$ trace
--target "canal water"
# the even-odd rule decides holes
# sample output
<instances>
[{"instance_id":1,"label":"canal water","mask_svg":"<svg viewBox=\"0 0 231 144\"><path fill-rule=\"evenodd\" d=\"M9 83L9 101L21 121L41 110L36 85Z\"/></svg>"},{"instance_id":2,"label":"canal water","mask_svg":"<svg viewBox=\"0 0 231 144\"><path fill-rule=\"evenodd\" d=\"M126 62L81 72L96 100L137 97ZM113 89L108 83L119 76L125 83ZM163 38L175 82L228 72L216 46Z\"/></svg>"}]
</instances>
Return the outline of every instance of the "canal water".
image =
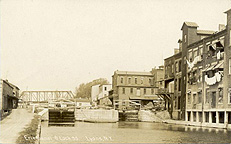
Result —
<instances>
[{"instance_id":1,"label":"canal water","mask_svg":"<svg viewBox=\"0 0 231 144\"><path fill-rule=\"evenodd\" d=\"M231 143L231 131L224 130L224 129L204 128L188 126L167 124L162 123L136 122L129 122L107 123L98 123L76 122L74 127L68 127L48 126L48 122L43 122L40 141L42 143L79 143L84 142L101 143L122 143L126 142L133 143L197 143L201 142L224 143Z\"/></svg>"}]
</instances>

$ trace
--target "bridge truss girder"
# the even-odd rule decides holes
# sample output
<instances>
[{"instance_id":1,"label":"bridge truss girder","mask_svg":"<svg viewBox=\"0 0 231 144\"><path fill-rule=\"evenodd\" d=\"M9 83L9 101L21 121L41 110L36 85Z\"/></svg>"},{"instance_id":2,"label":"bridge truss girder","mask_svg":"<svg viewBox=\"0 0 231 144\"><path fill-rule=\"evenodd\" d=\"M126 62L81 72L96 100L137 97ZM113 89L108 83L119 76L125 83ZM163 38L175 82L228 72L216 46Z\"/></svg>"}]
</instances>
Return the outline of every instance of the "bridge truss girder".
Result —
<instances>
[{"instance_id":1,"label":"bridge truss girder","mask_svg":"<svg viewBox=\"0 0 231 144\"><path fill-rule=\"evenodd\" d=\"M74 98L74 96L72 92L70 91L23 91L20 96L21 99L26 102L36 102L51 101L61 99L68 99L66 100L73 98Z\"/></svg>"}]
</instances>

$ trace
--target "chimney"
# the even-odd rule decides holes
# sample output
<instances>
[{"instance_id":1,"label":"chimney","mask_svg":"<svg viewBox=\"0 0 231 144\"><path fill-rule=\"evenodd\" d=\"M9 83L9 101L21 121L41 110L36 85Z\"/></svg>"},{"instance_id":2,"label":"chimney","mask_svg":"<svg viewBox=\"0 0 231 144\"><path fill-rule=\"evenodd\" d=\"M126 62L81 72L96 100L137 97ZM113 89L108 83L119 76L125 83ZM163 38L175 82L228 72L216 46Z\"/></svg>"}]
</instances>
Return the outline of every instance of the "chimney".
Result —
<instances>
[{"instance_id":1,"label":"chimney","mask_svg":"<svg viewBox=\"0 0 231 144\"><path fill-rule=\"evenodd\" d=\"M224 24L223 24L219 24L219 31L221 31L227 28L226 27Z\"/></svg>"},{"instance_id":2,"label":"chimney","mask_svg":"<svg viewBox=\"0 0 231 144\"><path fill-rule=\"evenodd\" d=\"M227 29L229 30L231 26L231 9L230 9L225 12L227 15Z\"/></svg>"},{"instance_id":3,"label":"chimney","mask_svg":"<svg viewBox=\"0 0 231 144\"><path fill-rule=\"evenodd\" d=\"M182 50L182 40L180 39L178 40L179 48L179 52L183 51Z\"/></svg>"}]
</instances>

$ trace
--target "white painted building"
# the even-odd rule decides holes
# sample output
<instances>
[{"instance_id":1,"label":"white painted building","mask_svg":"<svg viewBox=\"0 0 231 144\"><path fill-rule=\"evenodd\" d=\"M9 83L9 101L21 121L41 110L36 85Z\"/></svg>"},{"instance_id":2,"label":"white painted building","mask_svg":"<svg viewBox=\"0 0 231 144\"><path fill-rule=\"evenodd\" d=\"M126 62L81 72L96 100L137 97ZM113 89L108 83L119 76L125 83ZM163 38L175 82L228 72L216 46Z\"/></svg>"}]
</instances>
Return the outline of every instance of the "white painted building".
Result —
<instances>
[{"instance_id":1,"label":"white painted building","mask_svg":"<svg viewBox=\"0 0 231 144\"><path fill-rule=\"evenodd\" d=\"M91 87L91 98L92 102L96 101L99 94L99 86L101 85L95 85Z\"/></svg>"},{"instance_id":2,"label":"white painted building","mask_svg":"<svg viewBox=\"0 0 231 144\"><path fill-rule=\"evenodd\" d=\"M91 105L91 101L88 99L83 98L80 98L76 99L76 107L90 107Z\"/></svg>"},{"instance_id":3,"label":"white painted building","mask_svg":"<svg viewBox=\"0 0 231 144\"><path fill-rule=\"evenodd\" d=\"M100 102L98 101L103 101L97 104L107 104L112 102L108 102L107 97L109 96L109 92L112 88L112 85L110 84L104 84L102 85L98 85L92 86L92 94L91 92L92 101L93 103L97 103L97 101Z\"/></svg>"},{"instance_id":4,"label":"white painted building","mask_svg":"<svg viewBox=\"0 0 231 144\"><path fill-rule=\"evenodd\" d=\"M98 99L105 97L109 95L109 91L112 89L112 85L110 84L103 84L105 85L100 85L99 88L99 92Z\"/></svg>"}]
</instances>

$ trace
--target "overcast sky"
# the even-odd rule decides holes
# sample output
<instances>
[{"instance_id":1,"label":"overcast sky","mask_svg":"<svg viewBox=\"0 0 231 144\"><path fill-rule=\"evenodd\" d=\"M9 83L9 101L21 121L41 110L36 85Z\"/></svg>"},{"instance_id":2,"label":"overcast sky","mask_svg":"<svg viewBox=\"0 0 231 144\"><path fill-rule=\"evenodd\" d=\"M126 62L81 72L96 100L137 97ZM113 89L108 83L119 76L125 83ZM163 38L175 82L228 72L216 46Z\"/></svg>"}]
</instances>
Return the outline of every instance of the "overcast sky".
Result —
<instances>
[{"instance_id":1,"label":"overcast sky","mask_svg":"<svg viewBox=\"0 0 231 144\"><path fill-rule=\"evenodd\" d=\"M0 10L1 14L1 78L6 79L15 84L22 90L72 90L81 83L85 83L101 77L106 78L111 82L111 77L115 70L140 71L149 71L155 66L163 65L163 59L173 54L174 48L178 47L177 39L181 38L181 27L184 21L190 21L195 22L199 25L199 29L214 30L218 31L218 24L226 24L226 14L222 13L231 8L231 0L1 0Z\"/></svg>"}]
</instances>

